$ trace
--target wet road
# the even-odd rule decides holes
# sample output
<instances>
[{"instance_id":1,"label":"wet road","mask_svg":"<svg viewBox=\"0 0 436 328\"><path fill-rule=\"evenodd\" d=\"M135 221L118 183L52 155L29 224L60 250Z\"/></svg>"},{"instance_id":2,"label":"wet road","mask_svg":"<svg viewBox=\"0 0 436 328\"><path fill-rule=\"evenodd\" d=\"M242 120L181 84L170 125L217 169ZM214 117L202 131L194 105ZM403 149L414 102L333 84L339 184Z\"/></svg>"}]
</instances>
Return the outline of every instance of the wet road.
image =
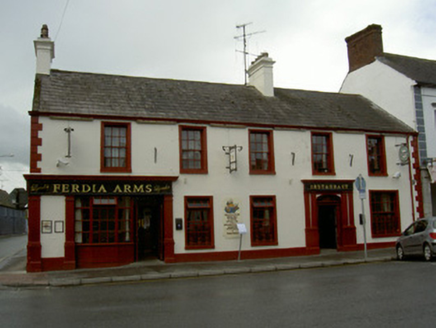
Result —
<instances>
[{"instance_id":1,"label":"wet road","mask_svg":"<svg viewBox=\"0 0 436 328\"><path fill-rule=\"evenodd\" d=\"M15 235L11 236L0 236L0 271L12 271L25 270L25 258L27 253L26 249L27 243L27 235Z\"/></svg>"},{"instance_id":2,"label":"wet road","mask_svg":"<svg viewBox=\"0 0 436 328\"><path fill-rule=\"evenodd\" d=\"M408 327L413 326L434 327L433 295L436 289L436 283L433 277L436 272L436 263L426 263L418 261L402 262L393 262L268 273L172 280L113 285L86 286L70 288L32 289L5 289L0 291L0 313L4 327L127 327L131 326L146 327Z\"/></svg>"}]
</instances>

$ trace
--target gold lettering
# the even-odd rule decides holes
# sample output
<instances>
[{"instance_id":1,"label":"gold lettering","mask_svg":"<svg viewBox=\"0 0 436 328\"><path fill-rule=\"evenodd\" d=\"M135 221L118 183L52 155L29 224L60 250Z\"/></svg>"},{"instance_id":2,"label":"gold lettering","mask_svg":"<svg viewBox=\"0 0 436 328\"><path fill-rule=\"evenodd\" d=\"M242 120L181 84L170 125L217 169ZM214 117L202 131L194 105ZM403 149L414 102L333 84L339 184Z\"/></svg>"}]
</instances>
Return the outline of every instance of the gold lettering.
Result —
<instances>
[{"instance_id":1,"label":"gold lettering","mask_svg":"<svg viewBox=\"0 0 436 328\"><path fill-rule=\"evenodd\" d=\"M105 189L104 185L101 185L99 189L98 188L98 193L107 193L106 189Z\"/></svg>"},{"instance_id":2,"label":"gold lettering","mask_svg":"<svg viewBox=\"0 0 436 328\"><path fill-rule=\"evenodd\" d=\"M77 184L72 184L71 187L71 192L74 193L79 193L79 185Z\"/></svg>"},{"instance_id":3,"label":"gold lettering","mask_svg":"<svg viewBox=\"0 0 436 328\"><path fill-rule=\"evenodd\" d=\"M85 193L89 193L91 190L91 186L87 184L83 184L82 187L82 192Z\"/></svg>"},{"instance_id":4,"label":"gold lettering","mask_svg":"<svg viewBox=\"0 0 436 328\"><path fill-rule=\"evenodd\" d=\"M131 186L129 185L124 185L124 192L127 193L131 193Z\"/></svg>"},{"instance_id":5,"label":"gold lettering","mask_svg":"<svg viewBox=\"0 0 436 328\"><path fill-rule=\"evenodd\" d=\"M146 187L146 193L152 193L153 189L153 186L150 184L148 184L144 187Z\"/></svg>"},{"instance_id":6,"label":"gold lettering","mask_svg":"<svg viewBox=\"0 0 436 328\"><path fill-rule=\"evenodd\" d=\"M62 193L69 193L70 189L70 186L67 184L62 184Z\"/></svg>"},{"instance_id":7,"label":"gold lettering","mask_svg":"<svg viewBox=\"0 0 436 328\"><path fill-rule=\"evenodd\" d=\"M140 184L142 185L137 186L139 185L134 185L133 188L133 192L136 193L144 193L144 185Z\"/></svg>"},{"instance_id":8,"label":"gold lettering","mask_svg":"<svg viewBox=\"0 0 436 328\"><path fill-rule=\"evenodd\" d=\"M54 184L53 187L53 191L54 193L58 193L61 188L61 185L59 184Z\"/></svg>"},{"instance_id":9,"label":"gold lettering","mask_svg":"<svg viewBox=\"0 0 436 328\"><path fill-rule=\"evenodd\" d=\"M115 190L114 188L114 192L119 193L123 192L122 191L119 185L116 185Z\"/></svg>"}]
</instances>

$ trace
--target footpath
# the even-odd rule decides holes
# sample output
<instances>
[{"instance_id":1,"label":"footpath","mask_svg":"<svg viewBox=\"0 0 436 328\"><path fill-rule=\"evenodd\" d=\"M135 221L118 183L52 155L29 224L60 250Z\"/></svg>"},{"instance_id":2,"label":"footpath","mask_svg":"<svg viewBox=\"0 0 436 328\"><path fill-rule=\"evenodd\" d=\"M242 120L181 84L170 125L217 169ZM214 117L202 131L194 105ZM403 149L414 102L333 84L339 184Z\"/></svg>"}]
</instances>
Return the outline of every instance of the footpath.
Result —
<instances>
[{"instance_id":1,"label":"footpath","mask_svg":"<svg viewBox=\"0 0 436 328\"><path fill-rule=\"evenodd\" d=\"M289 257L283 258L218 262L184 263L169 264L156 260L150 260L113 268L81 269L66 271L57 271L34 273L26 273L25 268L26 255L21 254L10 262L14 270L9 270L7 266L0 268L0 288L35 287L60 287L142 281L228 275L268 272L328 267L390 261L395 259L395 251L392 247L387 249L368 250L366 260L363 251L349 252L338 252L334 250L323 251L320 255Z\"/></svg>"}]
</instances>

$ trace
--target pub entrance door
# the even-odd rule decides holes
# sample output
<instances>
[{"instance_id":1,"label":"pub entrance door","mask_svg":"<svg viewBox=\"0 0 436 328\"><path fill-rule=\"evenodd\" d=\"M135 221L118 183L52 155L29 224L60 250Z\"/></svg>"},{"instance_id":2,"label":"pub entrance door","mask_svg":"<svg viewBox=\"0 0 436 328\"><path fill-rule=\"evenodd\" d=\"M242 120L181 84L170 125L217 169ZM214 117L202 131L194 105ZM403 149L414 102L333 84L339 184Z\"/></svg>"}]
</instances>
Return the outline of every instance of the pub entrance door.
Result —
<instances>
[{"instance_id":1,"label":"pub entrance door","mask_svg":"<svg viewBox=\"0 0 436 328\"><path fill-rule=\"evenodd\" d=\"M319 241L319 245L320 249L337 249L340 232L340 205L341 199L337 196L328 195L319 197L317 201L318 213L318 221Z\"/></svg>"},{"instance_id":2,"label":"pub entrance door","mask_svg":"<svg viewBox=\"0 0 436 328\"><path fill-rule=\"evenodd\" d=\"M137 197L135 206L136 218L136 260L139 261L157 257L160 260L164 260L163 234L164 232L163 207L163 198L159 196L149 196L145 197Z\"/></svg>"}]
</instances>

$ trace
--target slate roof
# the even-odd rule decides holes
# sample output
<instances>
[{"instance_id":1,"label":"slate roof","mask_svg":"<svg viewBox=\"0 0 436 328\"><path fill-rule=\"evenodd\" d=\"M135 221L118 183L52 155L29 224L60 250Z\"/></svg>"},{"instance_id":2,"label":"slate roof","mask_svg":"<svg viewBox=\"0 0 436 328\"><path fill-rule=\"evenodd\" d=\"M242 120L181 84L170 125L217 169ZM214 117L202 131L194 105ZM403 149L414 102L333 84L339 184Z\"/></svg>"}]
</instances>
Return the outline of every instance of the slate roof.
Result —
<instances>
[{"instance_id":1,"label":"slate roof","mask_svg":"<svg viewBox=\"0 0 436 328\"><path fill-rule=\"evenodd\" d=\"M355 95L275 88L275 97L265 97L253 87L249 86L176 80L121 76L52 70L50 75L36 75L33 110L45 115L56 115L103 116L136 119L169 120L180 122L189 122L237 124L280 127L297 127L315 129L335 129L384 132L415 133L412 129L365 98L359 95Z\"/></svg>"},{"instance_id":2,"label":"slate roof","mask_svg":"<svg viewBox=\"0 0 436 328\"><path fill-rule=\"evenodd\" d=\"M6 191L2 190L0 190L0 206L4 207L13 208L14 208L14 206L11 200L9 195Z\"/></svg>"},{"instance_id":3,"label":"slate roof","mask_svg":"<svg viewBox=\"0 0 436 328\"><path fill-rule=\"evenodd\" d=\"M420 84L425 85L431 85L436 86L436 61L432 60L418 58L399 55L394 54L384 53L384 55L377 58L378 60L410 78Z\"/></svg>"}]
</instances>

